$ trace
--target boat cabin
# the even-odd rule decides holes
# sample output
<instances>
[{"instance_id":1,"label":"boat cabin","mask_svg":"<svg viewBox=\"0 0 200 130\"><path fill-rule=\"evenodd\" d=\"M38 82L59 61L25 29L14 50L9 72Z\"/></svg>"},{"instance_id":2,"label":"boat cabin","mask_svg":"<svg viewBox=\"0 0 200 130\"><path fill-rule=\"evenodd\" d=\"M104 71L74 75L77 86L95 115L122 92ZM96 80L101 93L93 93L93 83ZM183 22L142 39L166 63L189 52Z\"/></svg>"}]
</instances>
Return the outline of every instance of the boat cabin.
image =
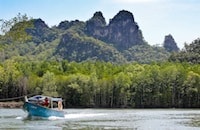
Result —
<instances>
[{"instance_id":1,"label":"boat cabin","mask_svg":"<svg viewBox=\"0 0 200 130\"><path fill-rule=\"evenodd\" d=\"M28 102L39 105L45 107L49 108L54 109L62 110L63 109L62 100L63 102L62 98L58 98L50 97L41 95L37 95L32 97L31 97L25 100L28 100L25 102Z\"/></svg>"}]
</instances>

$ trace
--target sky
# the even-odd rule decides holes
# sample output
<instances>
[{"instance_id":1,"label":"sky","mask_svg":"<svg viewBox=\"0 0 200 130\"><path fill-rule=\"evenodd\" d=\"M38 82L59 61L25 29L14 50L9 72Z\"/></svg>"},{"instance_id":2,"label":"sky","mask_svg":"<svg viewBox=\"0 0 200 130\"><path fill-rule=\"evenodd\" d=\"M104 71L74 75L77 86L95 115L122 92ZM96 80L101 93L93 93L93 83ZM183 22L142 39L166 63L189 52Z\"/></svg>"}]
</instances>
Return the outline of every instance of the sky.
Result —
<instances>
[{"instance_id":1,"label":"sky","mask_svg":"<svg viewBox=\"0 0 200 130\"><path fill-rule=\"evenodd\" d=\"M110 19L111 19L121 10L126 10L131 12L134 16L135 21L137 22L142 32L144 39L151 45L162 45L164 41L164 37L169 34L173 36L179 48L183 48L185 43L189 44L194 40L200 37L200 0L0 0L0 19L8 20L14 17L19 13L23 14L27 14L27 16L34 18L41 18L50 27L58 24L62 21L68 20L69 21L75 20L86 21L90 19L96 11L101 11L106 20L108 25Z\"/></svg>"}]
</instances>

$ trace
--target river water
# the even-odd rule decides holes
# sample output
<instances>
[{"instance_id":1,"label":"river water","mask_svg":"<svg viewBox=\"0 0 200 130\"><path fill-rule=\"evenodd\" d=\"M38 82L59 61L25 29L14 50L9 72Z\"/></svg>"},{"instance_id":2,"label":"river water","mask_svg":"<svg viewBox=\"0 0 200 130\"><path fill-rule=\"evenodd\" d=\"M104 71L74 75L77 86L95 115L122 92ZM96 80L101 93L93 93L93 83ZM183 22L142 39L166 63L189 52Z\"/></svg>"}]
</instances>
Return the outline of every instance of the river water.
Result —
<instances>
[{"instance_id":1,"label":"river water","mask_svg":"<svg viewBox=\"0 0 200 130\"><path fill-rule=\"evenodd\" d=\"M0 129L7 130L106 130L110 129L115 130L200 130L200 109L65 109L66 113L64 118L51 117L47 119L26 119L27 114L21 109L0 109Z\"/></svg>"}]
</instances>

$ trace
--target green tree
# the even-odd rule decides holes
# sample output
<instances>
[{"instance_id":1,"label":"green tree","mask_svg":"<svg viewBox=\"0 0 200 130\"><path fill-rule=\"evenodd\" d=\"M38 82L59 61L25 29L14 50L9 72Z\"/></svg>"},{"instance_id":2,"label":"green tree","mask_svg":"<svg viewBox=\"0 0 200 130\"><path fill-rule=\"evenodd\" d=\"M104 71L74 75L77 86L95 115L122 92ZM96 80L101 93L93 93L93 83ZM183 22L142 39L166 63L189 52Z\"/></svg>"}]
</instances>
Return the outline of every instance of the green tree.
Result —
<instances>
[{"instance_id":1,"label":"green tree","mask_svg":"<svg viewBox=\"0 0 200 130\"><path fill-rule=\"evenodd\" d=\"M21 74L17 68L17 63L12 61L13 60L8 60L4 63L3 68L1 71L2 71L1 76L2 84L1 82L2 88L2 94L4 98L13 97L19 96L18 90L19 92L18 80Z\"/></svg>"},{"instance_id":2,"label":"green tree","mask_svg":"<svg viewBox=\"0 0 200 130\"><path fill-rule=\"evenodd\" d=\"M48 71L43 75L42 79L41 83L42 81L42 88L43 86L42 91L45 96L46 95L57 97L58 96L56 82L55 81L55 77L54 73Z\"/></svg>"},{"instance_id":3,"label":"green tree","mask_svg":"<svg viewBox=\"0 0 200 130\"><path fill-rule=\"evenodd\" d=\"M28 35L26 31L27 28L31 28L33 27L33 23L31 22L26 22L30 20L30 18L28 18L26 14L22 15L19 13L18 12L17 16L9 20L6 20L0 19L0 32L4 35L1 38L7 42L8 41L14 41L12 42L16 41L23 42L31 39L31 36Z\"/></svg>"},{"instance_id":4,"label":"green tree","mask_svg":"<svg viewBox=\"0 0 200 130\"><path fill-rule=\"evenodd\" d=\"M184 107L199 107L200 105L200 75L192 71L190 71L187 75L187 77L184 83L184 91L185 93L184 98L185 104L184 102Z\"/></svg>"}]
</instances>

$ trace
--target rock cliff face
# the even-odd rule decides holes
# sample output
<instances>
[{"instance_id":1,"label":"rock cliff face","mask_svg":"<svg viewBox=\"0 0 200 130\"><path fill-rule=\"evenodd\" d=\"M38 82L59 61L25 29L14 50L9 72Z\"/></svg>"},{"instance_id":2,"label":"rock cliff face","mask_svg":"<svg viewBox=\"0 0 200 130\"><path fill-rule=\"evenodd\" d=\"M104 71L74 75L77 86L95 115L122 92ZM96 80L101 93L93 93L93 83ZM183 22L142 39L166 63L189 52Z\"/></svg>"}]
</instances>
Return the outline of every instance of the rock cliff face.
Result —
<instances>
[{"instance_id":1,"label":"rock cliff face","mask_svg":"<svg viewBox=\"0 0 200 130\"><path fill-rule=\"evenodd\" d=\"M33 42L38 43L44 42L48 41L49 42L53 41L57 37L55 32L50 28L49 28L43 20L39 19L34 19L30 21L33 22L34 27L32 28L27 29L27 33L31 35L32 37Z\"/></svg>"},{"instance_id":2,"label":"rock cliff face","mask_svg":"<svg viewBox=\"0 0 200 130\"><path fill-rule=\"evenodd\" d=\"M105 18L104 18L102 13L100 12L96 12L92 18L86 22L86 33L91 36L95 37L95 38L103 40L105 38L106 38L107 35L105 31L106 29L106 23Z\"/></svg>"},{"instance_id":3,"label":"rock cliff face","mask_svg":"<svg viewBox=\"0 0 200 130\"><path fill-rule=\"evenodd\" d=\"M115 47L119 49L117 50L125 50L135 45L141 45L145 44L141 31L140 32L139 27L137 24L134 20L133 14L127 11L122 10L112 19L111 20L108 26L108 41L114 44Z\"/></svg>"},{"instance_id":4,"label":"rock cliff face","mask_svg":"<svg viewBox=\"0 0 200 130\"><path fill-rule=\"evenodd\" d=\"M179 49L176 42L175 41L172 35L170 34L166 36L165 35L164 44L163 45L165 49L169 52L178 52L179 50Z\"/></svg>"},{"instance_id":5,"label":"rock cliff face","mask_svg":"<svg viewBox=\"0 0 200 130\"><path fill-rule=\"evenodd\" d=\"M92 36L103 41L113 45L115 47L119 50L121 51L126 50L131 47L135 45L144 45L145 43L143 39L142 33L137 24L134 20L134 17L132 13L124 10L122 10L112 19L110 21L108 25L106 25L105 19L102 14L101 12L96 12L92 18L86 22L86 33L90 36Z\"/></svg>"}]
</instances>

